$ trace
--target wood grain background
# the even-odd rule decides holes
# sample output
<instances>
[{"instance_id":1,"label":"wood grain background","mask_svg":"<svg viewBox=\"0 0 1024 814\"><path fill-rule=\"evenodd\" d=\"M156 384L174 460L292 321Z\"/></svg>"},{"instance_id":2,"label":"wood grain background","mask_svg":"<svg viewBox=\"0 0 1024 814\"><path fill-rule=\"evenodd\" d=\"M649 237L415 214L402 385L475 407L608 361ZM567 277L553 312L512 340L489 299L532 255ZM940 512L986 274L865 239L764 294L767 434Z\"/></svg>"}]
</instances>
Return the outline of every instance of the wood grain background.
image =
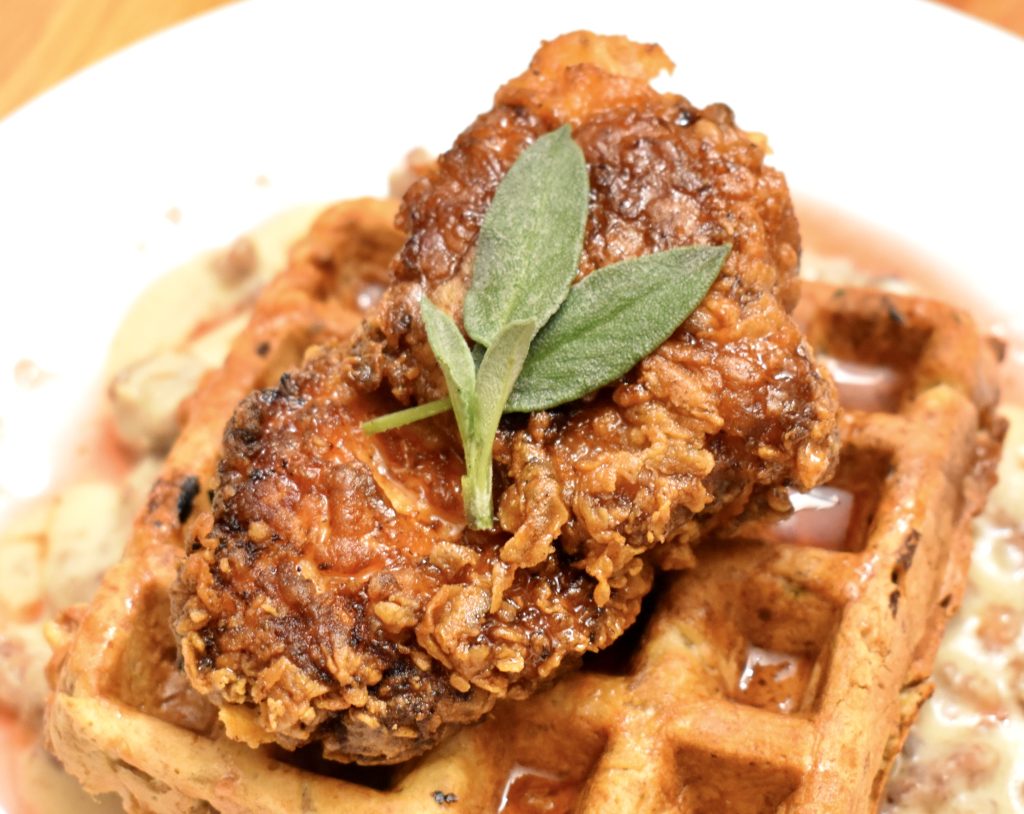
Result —
<instances>
[{"instance_id":1,"label":"wood grain background","mask_svg":"<svg viewBox=\"0 0 1024 814\"><path fill-rule=\"evenodd\" d=\"M77 70L140 38L232 0L0 0L0 118ZM939 0L945 4L959 9L1024 36L1024 0Z\"/></svg>"}]
</instances>

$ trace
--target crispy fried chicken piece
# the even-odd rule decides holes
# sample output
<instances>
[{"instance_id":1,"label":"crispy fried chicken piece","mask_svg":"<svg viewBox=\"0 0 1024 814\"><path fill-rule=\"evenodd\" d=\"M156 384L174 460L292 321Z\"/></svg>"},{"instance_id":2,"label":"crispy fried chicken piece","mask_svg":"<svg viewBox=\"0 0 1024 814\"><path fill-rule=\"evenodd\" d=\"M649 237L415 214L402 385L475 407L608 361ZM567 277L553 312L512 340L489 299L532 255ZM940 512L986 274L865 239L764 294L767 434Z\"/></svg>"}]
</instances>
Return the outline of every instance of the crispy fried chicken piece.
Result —
<instances>
[{"instance_id":1,"label":"crispy fried chicken piece","mask_svg":"<svg viewBox=\"0 0 1024 814\"><path fill-rule=\"evenodd\" d=\"M543 681L611 643L635 619L655 568L687 567L698 536L779 499L783 486L810 487L828 477L837 452L836 393L789 315L798 295L799 234L784 179L766 166L760 141L738 129L725 105L698 110L680 96L656 94L646 81L671 64L659 48L578 32L544 45L527 72L498 91L495 108L477 119L429 174L408 190L398 223L410 236L393 264L393 279L372 315L347 345L318 348L274 390L255 393L243 402L227 429L213 509L188 529L189 553L175 590L175 622L192 685L219 704L230 734L253 743L274 741L288 748L321 740L326 757L370 763L399 761L426 750L452 726L476 720L502 696L524 697ZM427 343L417 304L424 292L458 319L472 266L474 240L495 187L524 147L567 121L587 160L592 192L580 276L619 260L680 245L732 243L733 249L711 293L672 338L615 385L557 410L504 419L494 450L498 530L485 533L465 529L458 483L463 470L457 430L449 415L369 438L358 427L368 417L445 395L443 379Z\"/></svg>"}]
</instances>

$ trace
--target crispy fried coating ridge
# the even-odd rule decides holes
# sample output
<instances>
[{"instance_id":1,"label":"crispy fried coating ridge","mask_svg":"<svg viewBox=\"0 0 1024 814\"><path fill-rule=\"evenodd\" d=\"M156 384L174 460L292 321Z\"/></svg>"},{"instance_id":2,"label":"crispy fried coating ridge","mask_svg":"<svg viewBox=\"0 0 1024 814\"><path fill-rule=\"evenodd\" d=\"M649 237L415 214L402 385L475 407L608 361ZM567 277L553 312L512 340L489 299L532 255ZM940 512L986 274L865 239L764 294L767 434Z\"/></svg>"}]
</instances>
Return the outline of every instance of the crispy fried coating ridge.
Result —
<instances>
[{"instance_id":1,"label":"crispy fried coating ridge","mask_svg":"<svg viewBox=\"0 0 1024 814\"><path fill-rule=\"evenodd\" d=\"M789 314L798 294L799 237L785 182L722 104L699 110L680 96L656 94L645 81L670 64L658 48L580 32L545 44L527 72L498 91L494 109L478 118L405 197L398 225L410 235L392 265L392 281L352 340L318 347L274 389L254 393L243 402L227 428L212 512L200 515L185 532L189 550L175 590L175 621L187 673L194 686L219 704L230 735L255 743L274 741L288 748L319 740L330 758L371 762L401 761L428 748L452 726L477 719L501 696L523 697L588 651L607 647L635 618L655 567L686 567L698 537L775 498L788 483L808 488L828 477L837 452L836 395ZM591 199L580 276L615 261L681 245L732 243L732 253L707 298L672 338L615 385L555 411L505 419L495 446L498 532L466 531L457 486L462 467L455 423L446 415L371 439L358 429L364 418L445 394L443 380L426 340L417 302L424 293L459 318L480 221L499 181L525 146L568 120L589 164Z\"/></svg>"}]
</instances>

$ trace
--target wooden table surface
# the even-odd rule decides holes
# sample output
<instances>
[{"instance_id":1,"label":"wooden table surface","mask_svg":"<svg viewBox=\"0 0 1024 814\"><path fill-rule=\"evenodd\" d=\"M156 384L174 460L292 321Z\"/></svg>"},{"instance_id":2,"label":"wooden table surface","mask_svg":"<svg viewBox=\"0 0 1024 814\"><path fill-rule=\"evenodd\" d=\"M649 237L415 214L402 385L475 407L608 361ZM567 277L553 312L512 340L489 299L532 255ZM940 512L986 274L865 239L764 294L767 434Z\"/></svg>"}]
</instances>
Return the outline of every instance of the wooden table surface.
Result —
<instances>
[{"instance_id":1,"label":"wooden table surface","mask_svg":"<svg viewBox=\"0 0 1024 814\"><path fill-rule=\"evenodd\" d=\"M226 4L229 0L0 0L0 118L77 70L142 37L214 7ZM945 3L1024 36L1024 0L939 0Z\"/></svg>"}]
</instances>

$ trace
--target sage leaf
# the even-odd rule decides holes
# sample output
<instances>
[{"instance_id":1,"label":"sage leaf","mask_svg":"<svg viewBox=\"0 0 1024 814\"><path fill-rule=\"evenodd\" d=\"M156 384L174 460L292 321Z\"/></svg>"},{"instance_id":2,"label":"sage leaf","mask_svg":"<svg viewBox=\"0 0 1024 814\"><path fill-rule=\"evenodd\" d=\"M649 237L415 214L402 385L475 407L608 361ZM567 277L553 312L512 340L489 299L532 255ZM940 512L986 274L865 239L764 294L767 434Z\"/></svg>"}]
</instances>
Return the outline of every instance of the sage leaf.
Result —
<instances>
[{"instance_id":1,"label":"sage leaf","mask_svg":"<svg viewBox=\"0 0 1024 814\"><path fill-rule=\"evenodd\" d=\"M531 345L531 341L538 331L534 320L522 320L513 322L506 326L485 353L477 371L476 391L479 417L478 430L482 436L490 435L493 440L503 409L527 358Z\"/></svg>"},{"instance_id":2,"label":"sage leaf","mask_svg":"<svg viewBox=\"0 0 1024 814\"><path fill-rule=\"evenodd\" d=\"M492 476L492 456L494 440L505 405L529 351L531 341L538 331L534 320L513 321L502 329L484 355L477 371L474 435L470 449L466 449L468 494L464 494L468 514L474 521L474 528L491 528L493 523Z\"/></svg>"},{"instance_id":3,"label":"sage leaf","mask_svg":"<svg viewBox=\"0 0 1024 814\"><path fill-rule=\"evenodd\" d=\"M568 124L537 139L521 153L498 187L480 226L471 282L464 301L463 322L469 336L489 348L503 328L513 322L532 319L539 328L556 312L568 293L577 269L584 236L589 190L587 171L583 153L573 140Z\"/></svg>"},{"instance_id":4,"label":"sage leaf","mask_svg":"<svg viewBox=\"0 0 1024 814\"><path fill-rule=\"evenodd\" d=\"M527 412L551 408L581 397L620 377L666 340L700 303L719 274L731 246L689 246L627 260L596 270L574 286L555 316L538 333L505 408L509 412Z\"/></svg>"},{"instance_id":5,"label":"sage leaf","mask_svg":"<svg viewBox=\"0 0 1024 814\"><path fill-rule=\"evenodd\" d=\"M430 346L443 373L461 437L466 440L473 433L474 397L476 370L470 350L455 321L445 312L432 303L427 297L423 296L420 304L422 317Z\"/></svg>"}]
</instances>

